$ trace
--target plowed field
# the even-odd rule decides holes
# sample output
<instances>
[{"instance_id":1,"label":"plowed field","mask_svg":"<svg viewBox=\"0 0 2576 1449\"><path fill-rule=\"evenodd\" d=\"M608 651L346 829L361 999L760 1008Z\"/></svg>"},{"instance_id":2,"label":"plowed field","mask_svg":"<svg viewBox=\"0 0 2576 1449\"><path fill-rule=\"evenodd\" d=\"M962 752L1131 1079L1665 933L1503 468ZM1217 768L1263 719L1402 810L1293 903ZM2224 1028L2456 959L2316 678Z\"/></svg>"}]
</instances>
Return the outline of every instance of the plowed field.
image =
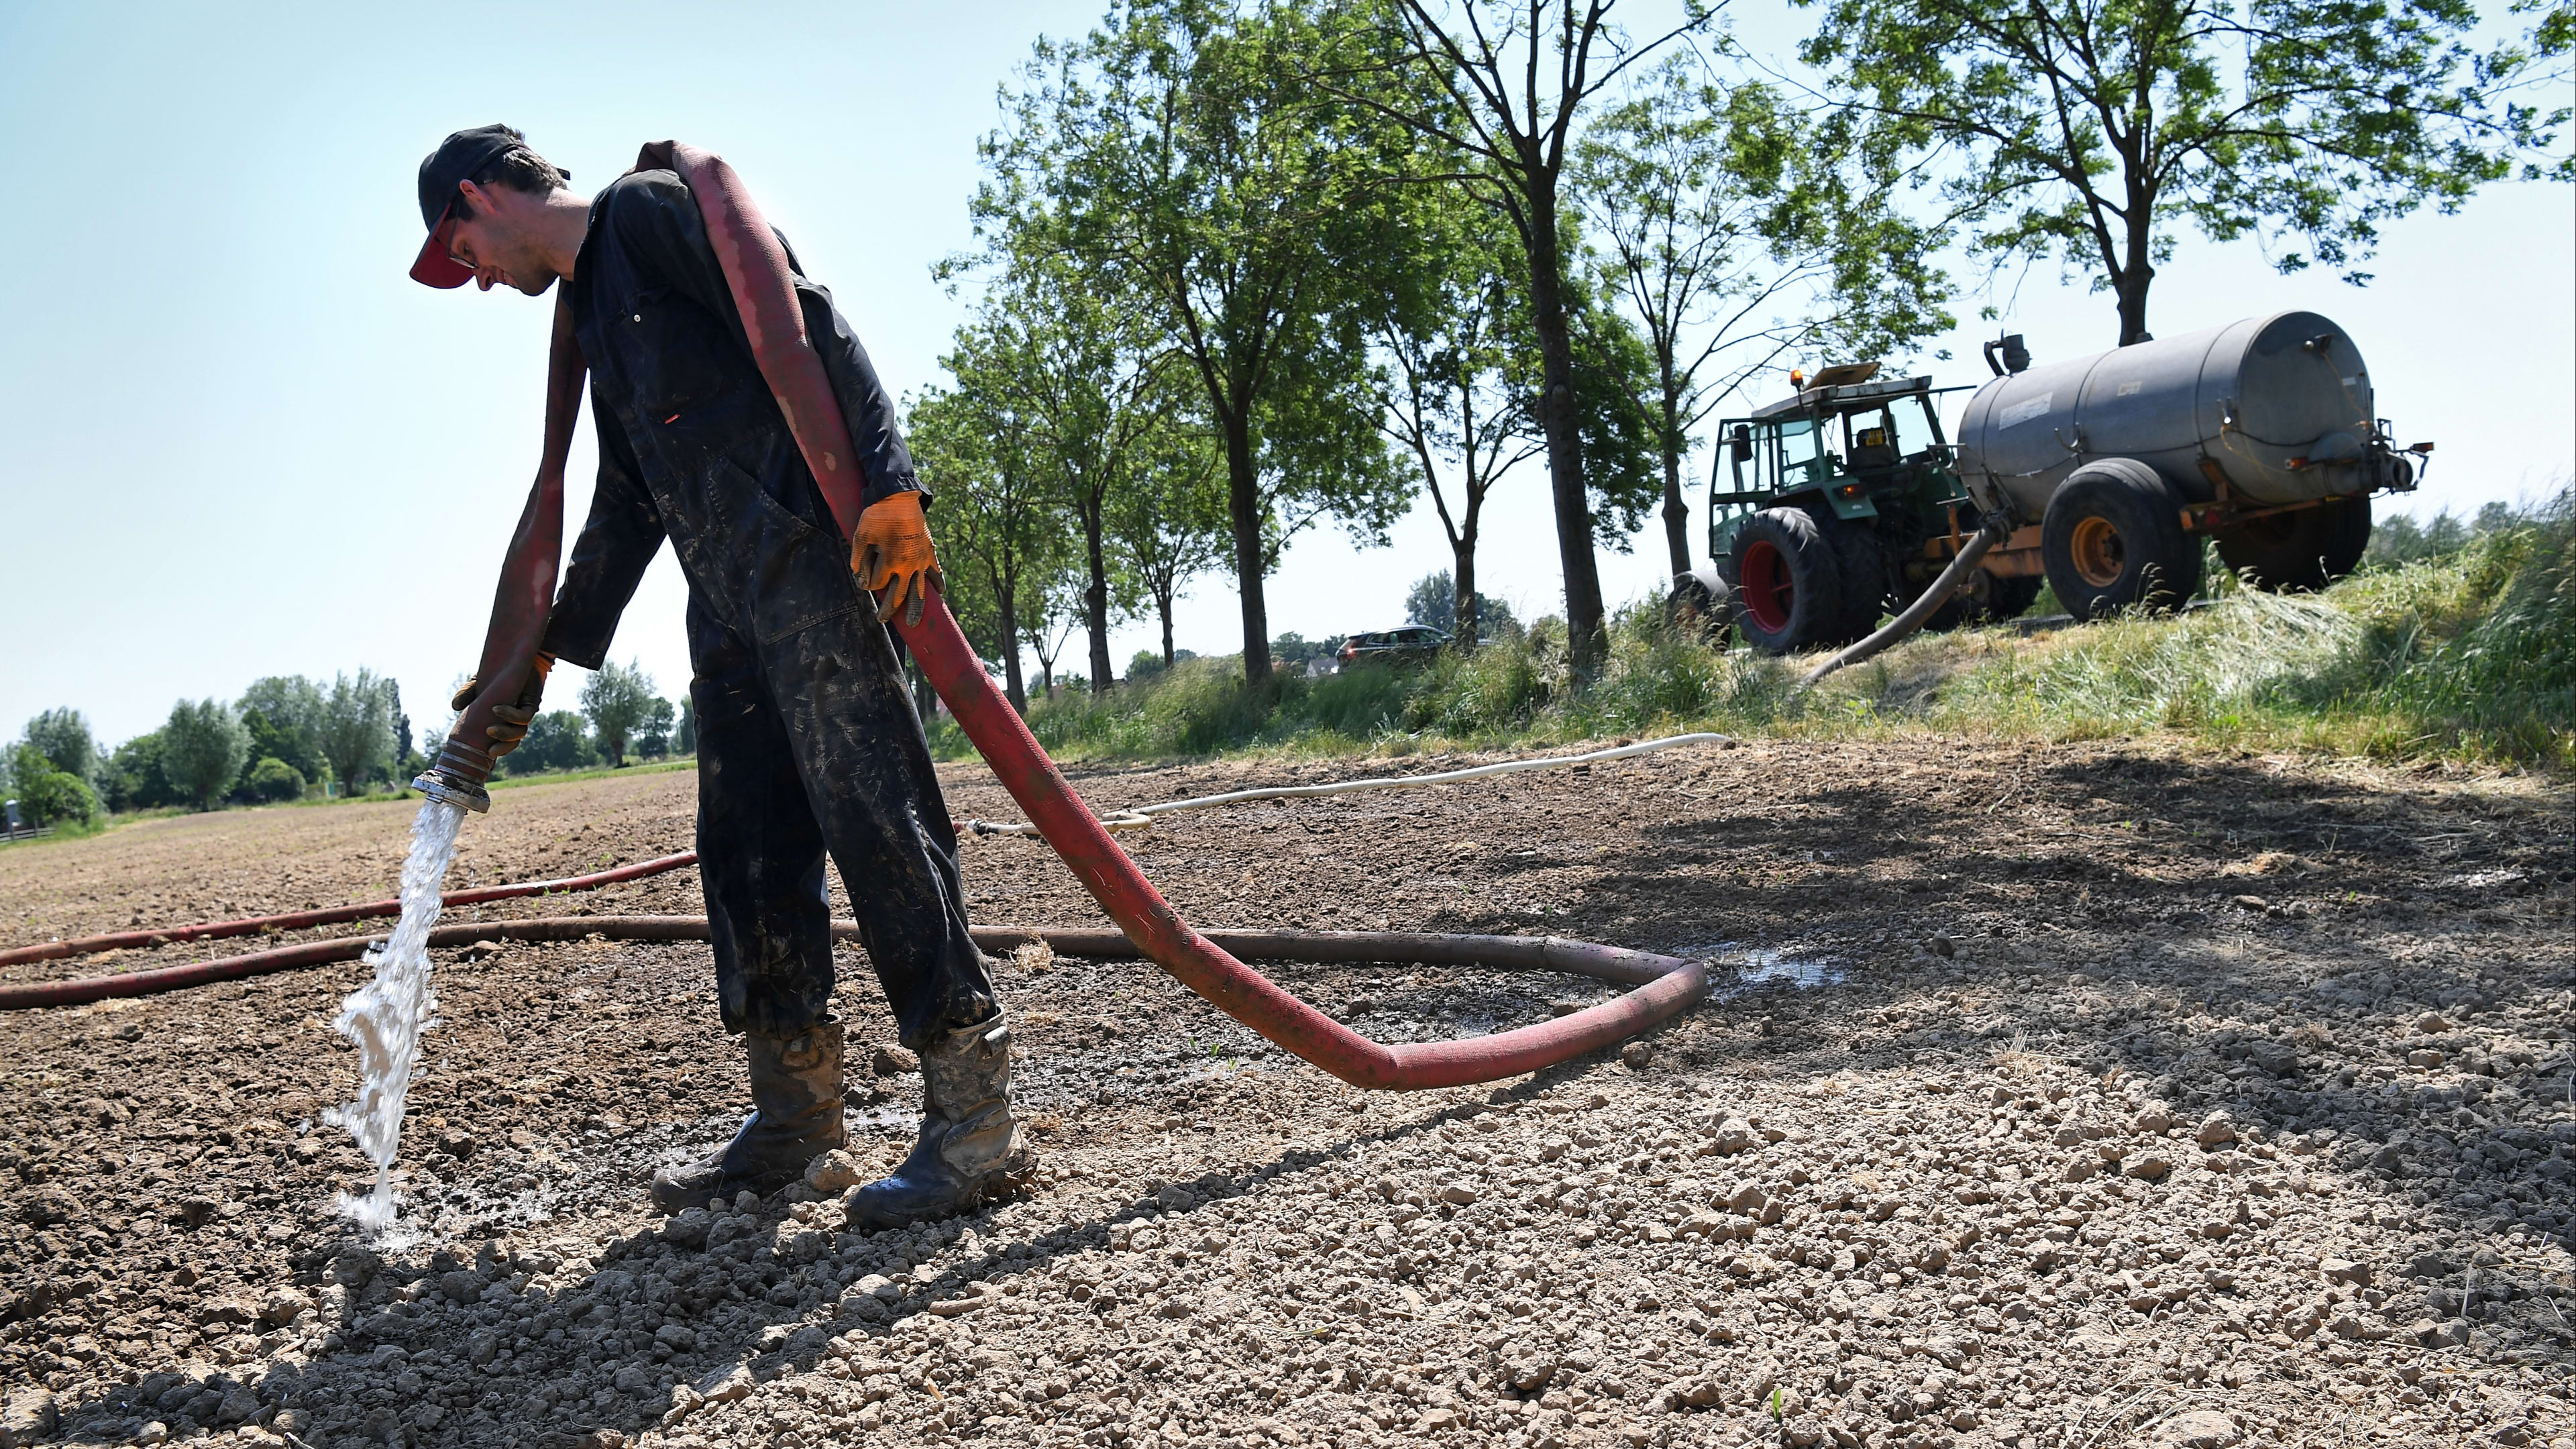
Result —
<instances>
[{"instance_id":1,"label":"plowed field","mask_svg":"<svg viewBox=\"0 0 2576 1449\"><path fill-rule=\"evenodd\" d=\"M1015 957L1001 970L1042 1169L1028 1195L942 1227L857 1235L819 1190L666 1223L644 1201L643 1179L726 1135L745 1107L740 1054L717 1029L707 948L595 941L440 953L442 1011L405 1139L405 1234L370 1245L333 1208L365 1164L322 1111L352 1094L354 1054L327 1023L364 966L314 968L170 995L0 1016L0 1443L1380 1445L2168 1445L2567 1443L2576 1078L2567 1037L2576 967L2576 814L2562 789L2110 744L2043 749L1931 740L1686 748L1587 770L1171 816L1122 842L1195 924L1561 935L1718 960L1723 991L1630 1049L1488 1087L1397 1097L1357 1094L1240 1030L1146 965ZM0 850L0 944L390 896L413 805L229 811ZM686 772L509 788L465 832L455 885L562 876L689 847L695 784ZM1587 982L1399 963L1278 973L1305 997L1386 1041L1481 1034L1607 995ZM868 1175L900 1157L917 1103L865 964L844 951L853 1156ZM961 847L978 922L1093 925L1103 919L1038 841L972 836ZM1418 760L1084 771L1076 782L1102 808L1263 783L1455 766ZM701 911L693 872L483 909L480 917ZM12 982L163 965L270 944L234 940L0 969ZM1018 817L980 767L946 771L958 816Z\"/></svg>"}]
</instances>

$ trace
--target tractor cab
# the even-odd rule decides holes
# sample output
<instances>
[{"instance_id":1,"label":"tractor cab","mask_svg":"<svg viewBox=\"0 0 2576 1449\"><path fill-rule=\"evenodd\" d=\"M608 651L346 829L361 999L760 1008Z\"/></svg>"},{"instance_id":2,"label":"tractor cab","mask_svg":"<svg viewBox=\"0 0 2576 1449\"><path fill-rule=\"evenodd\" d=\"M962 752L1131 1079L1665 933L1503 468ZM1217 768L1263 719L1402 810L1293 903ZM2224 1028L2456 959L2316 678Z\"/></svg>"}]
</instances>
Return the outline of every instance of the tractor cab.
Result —
<instances>
[{"instance_id":1,"label":"tractor cab","mask_svg":"<svg viewBox=\"0 0 2576 1449\"><path fill-rule=\"evenodd\" d=\"M1874 519L1891 506L1927 512L1964 500L1934 400L1941 393L1966 389L1935 389L1929 376L1878 380L1879 363L1871 362L1825 368L1790 397L1720 424L1723 441L1710 491L1711 556L1725 556L1735 527L1757 510L1786 505L1842 520Z\"/></svg>"}]
</instances>

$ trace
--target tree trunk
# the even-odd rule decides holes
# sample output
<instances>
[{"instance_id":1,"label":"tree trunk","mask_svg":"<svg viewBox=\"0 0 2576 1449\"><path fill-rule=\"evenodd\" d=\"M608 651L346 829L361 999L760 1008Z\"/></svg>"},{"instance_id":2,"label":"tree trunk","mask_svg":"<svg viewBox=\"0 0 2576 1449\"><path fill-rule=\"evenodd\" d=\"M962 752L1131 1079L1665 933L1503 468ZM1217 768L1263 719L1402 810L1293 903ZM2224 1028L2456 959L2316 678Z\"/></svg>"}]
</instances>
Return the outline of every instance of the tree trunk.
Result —
<instances>
[{"instance_id":1,"label":"tree trunk","mask_svg":"<svg viewBox=\"0 0 2576 1449\"><path fill-rule=\"evenodd\" d=\"M1571 664L1578 678L1589 679L1597 670L1603 653L1603 611L1577 415L1570 334L1564 307L1553 176L1533 174L1524 197L1527 216L1533 323L1540 343L1543 389L1540 403L1563 578Z\"/></svg>"},{"instance_id":2,"label":"tree trunk","mask_svg":"<svg viewBox=\"0 0 2576 1449\"><path fill-rule=\"evenodd\" d=\"M1229 480L1229 512L1235 547L1235 560L1244 639L1243 659L1246 681L1259 685L1270 677L1272 666L1267 627L1259 497L1247 416L1238 411L1224 418Z\"/></svg>"},{"instance_id":3,"label":"tree trunk","mask_svg":"<svg viewBox=\"0 0 2576 1449\"><path fill-rule=\"evenodd\" d=\"M1006 697L1016 712L1025 715L1027 708L1023 668L1020 656L1022 636L1017 617L1015 587L1007 585L998 590L1006 685Z\"/></svg>"},{"instance_id":4,"label":"tree trunk","mask_svg":"<svg viewBox=\"0 0 2576 1449\"><path fill-rule=\"evenodd\" d=\"M1472 650L1479 643L1481 623L1477 607L1474 553L1475 549L1473 518L1471 511L1468 524L1453 547L1453 574L1455 582L1455 612L1454 643L1462 650Z\"/></svg>"},{"instance_id":5,"label":"tree trunk","mask_svg":"<svg viewBox=\"0 0 2576 1449\"><path fill-rule=\"evenodd\" d=\"M1092 693L1105 694L1111 688L1113 675L1109 644L1108 589L1103 541L1103 501L1096 491L1080 511L1085 534L1088 576L1084 597L1085 621L1088 638Z\"/></svg>"},{"instance_id":6,"label":"tree trunk","mask_svg":"<svg viewBox=\"0 0 2576 1449\"><path fill-rule=\"evenodd\" d=\"M2125 264L2115 271L2113 280L2120 324L2119 346L2123 347L2152 339L2146 324L2149 287L2154 275L2151 250L2152 240L2148 226L2134 225L2128 228L2125 240Z\"/></svg>"},{"instance_id":7,"label":"tree trunk","mask_svg":"<svg viewBox=\"0 0 2576 1449\"><path fill-rule=\"evenodd\" d=\"M1691 570L1691 558L1688 533L1689 508L1683 494L1681 476L1682 454L1681 401L1672 370L1672 360L1668 351L1658 359L1662 377L1662 427L1661 450L1664 474L1664 500L1662 508L1673 575L1677 578Z\"/></svg>"},{"instance_id":8,"label":"tree trunk","mask_svg":"<svg viewBox=\"0 0 2576 1449\"><path fill-rule=\"evenodd\" d=\"M1157 607L1160 618L1162 655L1164 665L1167 671L1175 662L1173 619L1174 590L1164 590L1157 593Z\"/></svg>"}]
</instances>

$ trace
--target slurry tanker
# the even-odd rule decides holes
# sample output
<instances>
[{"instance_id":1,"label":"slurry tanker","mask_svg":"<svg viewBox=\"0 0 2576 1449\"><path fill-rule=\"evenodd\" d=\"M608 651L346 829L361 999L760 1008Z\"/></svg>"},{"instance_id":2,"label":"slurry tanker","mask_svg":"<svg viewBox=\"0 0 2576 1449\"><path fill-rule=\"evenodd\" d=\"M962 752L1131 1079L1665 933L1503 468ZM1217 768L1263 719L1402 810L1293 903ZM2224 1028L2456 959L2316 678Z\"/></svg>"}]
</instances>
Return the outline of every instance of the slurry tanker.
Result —
<instances>
[{"instance_id":1,"label":"slurry tanker","mask_svg":"<svg viewBox=\"0 0 2576 1449\"><path fill-rule=\"evenodd\" d=\"M2214 540L2220 563L2255 586L2278 591L2318 589L2357 566L2370 535L2372 494L2412 489L2431 443L2395 446L2358 347L2341 327L2314 312L2287 312L2034 367L2017 334L1985 345L1993 377L1966 400L1956 440L1944 436L1938 398L1967 388L1936 388L1929 377L1881 379L1877 362L1827 367L1810 380L1794 373L1792 396L1722 424L1710 499L1711 563L1676 580L1677 595L1731 621L1751 646L1775 654L1860 640L1891 610L1903 612L1945 573L1958 575L1923 623L1934 628L2013 618L2032 604L2043 578L2076 617L2179 607L2203 582L2203 539ZM1983 544L1967 569L1949 568L1967 548Z\"/></svg>"}]
</instances>

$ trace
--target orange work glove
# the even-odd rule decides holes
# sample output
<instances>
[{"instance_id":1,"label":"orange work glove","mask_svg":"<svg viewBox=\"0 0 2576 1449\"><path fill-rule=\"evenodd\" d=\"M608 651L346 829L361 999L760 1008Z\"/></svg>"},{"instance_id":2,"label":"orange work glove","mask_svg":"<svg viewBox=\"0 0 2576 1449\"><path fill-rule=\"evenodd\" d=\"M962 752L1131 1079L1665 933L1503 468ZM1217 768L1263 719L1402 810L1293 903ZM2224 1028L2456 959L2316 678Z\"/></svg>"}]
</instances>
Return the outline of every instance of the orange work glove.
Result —
<instances>
[{"instance_id":1,"label":"orange work glove","mask_svg":"<svg viewBox=\"0 0 2576 1449\"><path fill-rule=\"evenodd\" d=\"M936 560L919 491L905 491L889 495L863 510L852 545L851 566L862 588L878 596L877 618L882 622L892 620L901 609L906 625L917 625L922 618L929 586L944 588L944 579Z\"/></svg>"},{"instance_id":2,"label":"orange work glove","mask_svg":"<svg viewBox=\"0 0 2576 1449\"><path fill-rule=\"evenodd\" d=\"M534 656L531 669L514 703L494 705L491 712L497 722L485 730L491 742L489 753L497 760L523 743L542 700L544 686L554 660L552 656L541 651ZM451 699L451 708L461 713L479 696L481 689L478 678L469 678Z\"/></svg>"}]
</instances>

